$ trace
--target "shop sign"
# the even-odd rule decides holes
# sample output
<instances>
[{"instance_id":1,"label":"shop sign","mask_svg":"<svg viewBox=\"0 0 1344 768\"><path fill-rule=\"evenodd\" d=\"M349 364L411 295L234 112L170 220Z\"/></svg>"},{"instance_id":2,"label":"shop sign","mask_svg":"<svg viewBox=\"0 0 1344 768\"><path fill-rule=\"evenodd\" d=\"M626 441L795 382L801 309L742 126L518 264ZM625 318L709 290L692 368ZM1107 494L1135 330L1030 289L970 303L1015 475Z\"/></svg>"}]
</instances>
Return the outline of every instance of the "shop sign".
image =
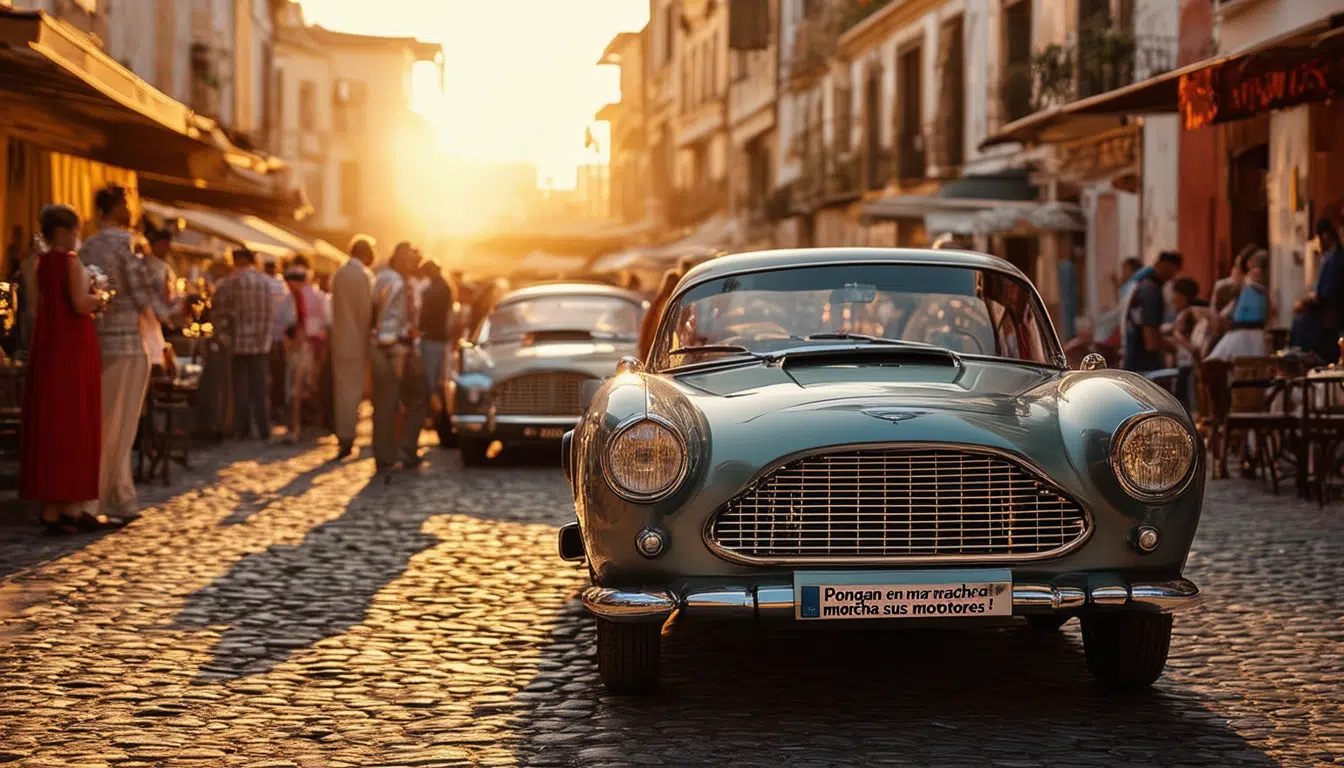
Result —
<instances>
[{"instance_id":1,"label":"shop sign","mask_svg":"<svg viewBox=\"0 0 1344 768\"><path fill-rule=\"evenodd\" d=\"M1058 174L1061 178L1086 180L1102 178L1118 170L1133 167L1138 161L1139 130L1136 126L1113 131L1081 141L1063 144L1058 147Z\"/></svg>"},{"instance_id":2,"label":"shop sign","mask_svg":"<svg viewBox=\"0 0 1344 768\"><path fill-rule=\"evenodd\" d=\"M1344 54L1323 53L1310 56L1245 62L1230 62L1183 75L1179 84L1180 108L1187 130L1244 119L1275 110L1334 98L1344 90Z\"/></svg>"}]
</instances>

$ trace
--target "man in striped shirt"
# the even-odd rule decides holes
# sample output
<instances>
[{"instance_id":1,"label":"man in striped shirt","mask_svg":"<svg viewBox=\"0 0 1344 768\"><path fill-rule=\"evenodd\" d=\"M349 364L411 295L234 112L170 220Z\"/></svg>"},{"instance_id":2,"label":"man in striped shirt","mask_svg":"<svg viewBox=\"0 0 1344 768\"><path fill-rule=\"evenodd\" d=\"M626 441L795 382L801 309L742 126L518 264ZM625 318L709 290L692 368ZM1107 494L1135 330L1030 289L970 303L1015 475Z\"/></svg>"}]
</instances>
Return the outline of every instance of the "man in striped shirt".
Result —
<instances>
[{"instance_id":1,"label":"man in striped shirt","mask_svg":"<svg viewBox=\"0 0 1344 768\"><path fill-rule=\"evenodd\" d=\"M276 305L273 293L273 279L256 269L256 256L246 248L237 248L232 252L235 272L220 282L214 301L214 310L219 317L227 319L231 356L231 373L234 401L234 431L238 437L247 438L254 423L260 439L267 439L270 435L270 423L267 404L267 378Z\"/></svg>"}]
</instances>

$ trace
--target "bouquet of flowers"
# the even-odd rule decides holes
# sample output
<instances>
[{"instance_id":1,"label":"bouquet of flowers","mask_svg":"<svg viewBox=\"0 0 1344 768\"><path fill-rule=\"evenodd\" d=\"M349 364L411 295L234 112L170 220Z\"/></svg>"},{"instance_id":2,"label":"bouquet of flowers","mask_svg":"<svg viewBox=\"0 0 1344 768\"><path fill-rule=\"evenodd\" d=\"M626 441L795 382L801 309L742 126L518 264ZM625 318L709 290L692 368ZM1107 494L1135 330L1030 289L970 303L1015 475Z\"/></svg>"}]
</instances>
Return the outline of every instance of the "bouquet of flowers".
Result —
<instances>
[{"instance_id":1,"label":"bouquet of flowers","mask_svg":"<svg viewBox=\"0 0 1344 768\"><path fill-rule=\"evenodd\" d=\"M116 291L111 290L111 283L110 278L102 269L95 265L86 265L85 269L89 277L92 292L102 300L102 304L104 309Z\"/></svg>"}]
</instances>

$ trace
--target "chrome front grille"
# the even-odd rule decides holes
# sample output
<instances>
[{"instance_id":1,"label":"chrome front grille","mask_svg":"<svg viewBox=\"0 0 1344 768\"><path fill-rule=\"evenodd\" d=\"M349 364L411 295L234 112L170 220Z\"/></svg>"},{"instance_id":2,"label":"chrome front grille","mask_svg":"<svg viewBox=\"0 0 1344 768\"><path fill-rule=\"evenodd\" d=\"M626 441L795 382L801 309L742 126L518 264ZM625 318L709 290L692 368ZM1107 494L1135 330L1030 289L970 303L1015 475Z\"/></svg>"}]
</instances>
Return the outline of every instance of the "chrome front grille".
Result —
<instances>
[{"instance_id":1,"label":"chrome front grille","mask_svg":"<svg viewBox=\"0 0 1344 768\"><path fill-rule=\"evenodd\" d=\"M920 449L899 448L842 451L803 458L778 468L718 512L706 533L711 547L727 558L752 563L832 563L844 561L915 562L994 560L1033 560L1060 554L1086 538L1090 521L1079 505L1014 461L993 453L954 448Z\"/></svg>"},{"instance_id":2,"label":"chrome front grille","mask_svg":"<svg viewBox=\"0 0 1344 768\"><path fill-rule=\"evenodd\" d=\"M581 388L583 383L594 378L584 374L571 372L540 372L521 375L498 383L494 389L494 404L498 415L560 416L581 416L583 412Z\"/></svg>"}]
</instances>

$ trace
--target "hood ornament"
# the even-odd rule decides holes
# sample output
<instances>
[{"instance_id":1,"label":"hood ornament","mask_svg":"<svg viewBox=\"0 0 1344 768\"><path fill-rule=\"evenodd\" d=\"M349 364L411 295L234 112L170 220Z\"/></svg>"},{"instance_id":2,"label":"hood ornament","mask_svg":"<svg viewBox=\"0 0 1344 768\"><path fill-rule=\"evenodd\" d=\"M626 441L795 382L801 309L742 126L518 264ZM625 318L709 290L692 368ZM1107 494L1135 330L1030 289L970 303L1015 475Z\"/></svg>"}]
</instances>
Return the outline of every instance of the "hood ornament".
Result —
<instances>
[{"instance_id":1,"label":"hood ornament","mask_svg":"<svg viewBox=\"0 0 1344 768\"><path fill-rule=\"evenodd\" d=\"M879 408L866 410L862 411L867 415L893 423L898 423L910 420L920 416L925 415L928 411L902 409L896 408Z\"/></svg>"}]
</instances>

